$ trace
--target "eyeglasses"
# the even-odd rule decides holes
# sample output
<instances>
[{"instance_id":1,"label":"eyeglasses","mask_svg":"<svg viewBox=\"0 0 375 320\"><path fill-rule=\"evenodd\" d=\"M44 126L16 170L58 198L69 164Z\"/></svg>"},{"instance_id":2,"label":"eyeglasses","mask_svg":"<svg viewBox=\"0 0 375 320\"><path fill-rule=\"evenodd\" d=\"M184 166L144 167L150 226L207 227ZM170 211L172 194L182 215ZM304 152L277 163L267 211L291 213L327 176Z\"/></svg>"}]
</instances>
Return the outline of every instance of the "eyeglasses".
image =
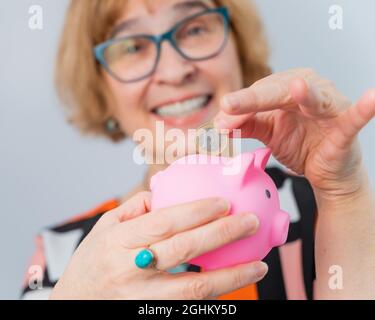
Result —
<instances>
[{"instance_id":1,"label":"eyeglasses","mask_svg":"<svg viewBox=\"0 0 375 320\"><path fill-rule=\"evenodd\" d=\"M205 10L197 14L185 18L168 31L160 35L150 35L142 34L115 39L111 39L101 44L97 45L94 49L94 53L97 60L109 74L119 81L125 83L129 83L142 80L152 75L156 70L161 54L161 46L164 41L168 41L179 54L184 58L190 61L199 61L209 59L218 55L224 48L228 39L229 29L229 13L226 7L220 7Z\"/></svg>"}]
</instances>

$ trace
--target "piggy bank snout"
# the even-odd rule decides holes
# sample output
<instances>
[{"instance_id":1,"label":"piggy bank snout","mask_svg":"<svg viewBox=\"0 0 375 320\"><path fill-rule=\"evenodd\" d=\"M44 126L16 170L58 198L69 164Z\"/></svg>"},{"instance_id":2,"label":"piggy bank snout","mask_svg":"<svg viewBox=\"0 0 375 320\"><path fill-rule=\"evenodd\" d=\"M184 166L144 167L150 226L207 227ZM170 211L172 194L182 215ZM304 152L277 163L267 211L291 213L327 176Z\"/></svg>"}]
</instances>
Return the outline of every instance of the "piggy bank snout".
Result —
<instances>
[{"instance_id":1,"label":"piggy bank snout","mask_svg":"<svg viewBox=\"0 0 375 320\"><path fill-rule=\"evenodd\" d=\"M270 239L270 243L271 247L277 247L282 245L286 242L288 235L290 219L289 214L281 210L276 213L276 214L273 220L271 230Z\"/></svg>"}]
</instances>

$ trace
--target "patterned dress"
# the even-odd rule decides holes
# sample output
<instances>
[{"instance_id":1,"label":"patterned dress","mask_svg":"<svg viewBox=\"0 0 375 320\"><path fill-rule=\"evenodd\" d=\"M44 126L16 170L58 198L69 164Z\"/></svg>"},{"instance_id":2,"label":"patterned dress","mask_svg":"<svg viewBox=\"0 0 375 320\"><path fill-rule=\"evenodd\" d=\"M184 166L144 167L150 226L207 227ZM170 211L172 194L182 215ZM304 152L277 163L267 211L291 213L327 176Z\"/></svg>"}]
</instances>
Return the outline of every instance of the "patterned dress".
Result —
<instances>
[{"instance_id":1,"label":"patterned dress","mask_svg":"<svg viewBox=\"0 0 375 320\"><path fill-rule=\"evenodd\" d=\"M287 243L281 247L273 249L264 260L269 265L269 271L265 278L258 283L219 297L219 299L232 300L252 300L261 299L270 300L275 299L279 300L290 299L312 299L315 276L314 259L314 229L316 217L316 204L312 189L306 179L289 174L276 167L270 167L265 170L274 181L279 191L281 208L291 214L291 223ZM120 200L112 199L85 213L57 226L44 229L35 239L36 249L30 263L31 268L27 268L22 295L22 299L48 299L52 289L63 273L74 251L104 213L120 205ZM185 264L168 271L173 273L185 271L201 272L200 267Z\"/></svg>"}]
</instances>

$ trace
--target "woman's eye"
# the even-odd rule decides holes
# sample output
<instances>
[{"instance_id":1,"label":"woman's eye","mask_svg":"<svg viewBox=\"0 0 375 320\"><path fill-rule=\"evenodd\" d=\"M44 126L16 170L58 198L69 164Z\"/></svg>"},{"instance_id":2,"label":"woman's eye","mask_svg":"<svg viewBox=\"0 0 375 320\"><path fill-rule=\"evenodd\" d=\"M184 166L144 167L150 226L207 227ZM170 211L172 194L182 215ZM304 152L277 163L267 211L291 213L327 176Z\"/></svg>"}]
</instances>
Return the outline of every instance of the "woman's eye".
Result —
<instances>
[{"instance_id":1,"label":"woman's eye","mask_svg":"<svg viewBox=\"0 0 375 320\"><path fill-rule=\"evenodd\" d=\"M271 197L271 192L267 189L266 188L265 193L267 198L270 199Z\"/></svg>"},{"instance_id":2,"label":"woman's eye","mask_svg":"<svg viewBox=\"0 0 375 320\"><path fill-rule=\"evenodd\" d=\"M124 47L124 53L127 54L134 54L141 50L142 48L141 46L135 45L133 46L128 46Z\"/></svg>"},{"instance_id":3,"label":"woman's eye","mask_svg":"<svg viewBox=\"0 0 375 320\"><path fill-rule=\"evenodd\" d=\"M123 54L128 55L135 54L142 50L144 48L145 44L141 41L133 39L124 41L121 47L121 50Z\"/></svg>"},{"instance_id":4,"label":"woman's eye","mask_svg":"<svg viewBox=\"0 0 375 320\"><path fill-rule=\"evenodd\" d=\"M195 26L190 28L189 28L186 33L189 36L194 36L199 35L204 32L204 28L200 26Z\"/></svg>"}]
</instances>

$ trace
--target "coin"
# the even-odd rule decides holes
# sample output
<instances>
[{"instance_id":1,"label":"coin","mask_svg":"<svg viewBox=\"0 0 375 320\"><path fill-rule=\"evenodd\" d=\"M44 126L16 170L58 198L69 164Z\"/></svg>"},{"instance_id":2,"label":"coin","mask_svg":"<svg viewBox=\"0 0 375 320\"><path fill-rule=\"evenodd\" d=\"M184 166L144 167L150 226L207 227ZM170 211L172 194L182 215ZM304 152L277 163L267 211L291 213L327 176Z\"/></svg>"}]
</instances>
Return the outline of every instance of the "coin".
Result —
<instances>
[{"instance_id":1,"label":"coin","mask_svg":"<svg viewBox=\"0 0 375 320\"><path fill-rule=\"evenodd\" d=\"M226 134L218 131L215 127L213 121L208 121L210 122L205 123L197 129L196 142L196 147L197 153L215 156L231 157L235 154L234 149L233 141L229 136L229 132Z\"/></svg>"}]
</instances>

